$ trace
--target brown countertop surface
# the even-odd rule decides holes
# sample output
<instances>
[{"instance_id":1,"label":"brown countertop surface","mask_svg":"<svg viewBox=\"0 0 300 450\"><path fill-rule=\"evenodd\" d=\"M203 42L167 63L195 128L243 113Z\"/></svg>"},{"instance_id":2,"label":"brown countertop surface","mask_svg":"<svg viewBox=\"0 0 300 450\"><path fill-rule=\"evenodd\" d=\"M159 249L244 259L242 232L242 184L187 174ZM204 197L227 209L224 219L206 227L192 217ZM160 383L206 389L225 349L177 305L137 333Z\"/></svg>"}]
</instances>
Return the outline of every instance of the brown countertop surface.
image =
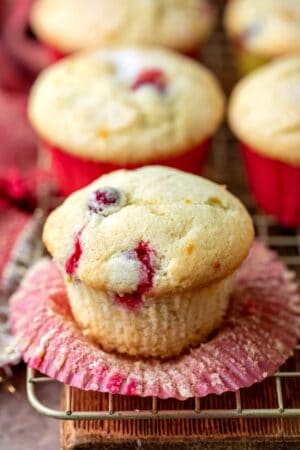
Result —
<instances>
[{"instance_id":1,"label":"brown countertop surface","mask_svg":"<svg viewBox=\"0 0 300 450\"><path fill-rule=\"evenodd\" d=\"M0 450L59 450L59 422L41 415L34 410L27 401L25 389L25 370L24 366L15 368L13 378L7 383L0 386ZM54 407L53 399L57 401L59 397L58 392L59 386L53 383L41 387L43 398L48 399L48 404ZM10 383L16 388L16 393L10 393L7 388Z\"/></svg>"}]
</instances>

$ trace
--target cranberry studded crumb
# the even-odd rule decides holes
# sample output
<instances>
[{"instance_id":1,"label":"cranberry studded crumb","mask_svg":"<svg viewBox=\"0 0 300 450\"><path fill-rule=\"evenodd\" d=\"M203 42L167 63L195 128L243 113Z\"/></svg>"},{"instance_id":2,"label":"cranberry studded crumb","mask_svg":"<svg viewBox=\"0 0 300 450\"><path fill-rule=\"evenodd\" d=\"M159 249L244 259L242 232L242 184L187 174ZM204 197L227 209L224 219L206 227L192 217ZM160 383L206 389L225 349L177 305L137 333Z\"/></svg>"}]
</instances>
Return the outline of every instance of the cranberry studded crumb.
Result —
<instances>
[{"instance_id":1,"label":"cranberry studded crumb","mask_svg":"<svg viewBox=\"0 0 300 450\"><path fill-rule=\"evenodd\" d=\"M80 240L82 229L76 236L72 253L71 254L67 260L65 264L65 270L67 274L71 277L73 276L75 272L78 267L79 261L82 254L82 248Z\"/></svg>"},{"instance_id":2,"label":"cranberry studded crumb","mask_svg":"<svg viewBox=\"0 0 300 450\"><path fill-rule=\"evenodd\" d=\"M112 187L102 187L91 193L88 202L88 207L91 212L98 214L103 213L107 209L111 207L116 206L120 203L120 194L118 190Z\"/></svg>"},{"instance_id":3,"label":"cranberry studded crumb","mask_svg":"<svg viewBox=\"0 0 300 450\"><path fill-rule=\"evenodd\" d=\"M122 295L118 294L115 295L115 298L118 303L130 310L136 310L142 303L142 298L145 293L150 290L153 285L153 279L155 272L152 261L154 252L150 247L148 243L143 241L140 241L136 248L132 252L128 253L134 256L140 263L140 272L139 283L135 292Z\"/></svg>"},{"instance_id":4,"label":"cranberry studded crumb","mask_svg":"<svg viewBox=\"0 0 300 450\"><path fill-rule=\"evenodd\" d=\"M149 69L141 71L138 75L131 86L132 90L136 90L143 86L147 85L151 85L155 87L158 91L162 93L166 90L167 84L167 79L165 74L162 70L158 69Z\"/></svg>"}]
</instances>

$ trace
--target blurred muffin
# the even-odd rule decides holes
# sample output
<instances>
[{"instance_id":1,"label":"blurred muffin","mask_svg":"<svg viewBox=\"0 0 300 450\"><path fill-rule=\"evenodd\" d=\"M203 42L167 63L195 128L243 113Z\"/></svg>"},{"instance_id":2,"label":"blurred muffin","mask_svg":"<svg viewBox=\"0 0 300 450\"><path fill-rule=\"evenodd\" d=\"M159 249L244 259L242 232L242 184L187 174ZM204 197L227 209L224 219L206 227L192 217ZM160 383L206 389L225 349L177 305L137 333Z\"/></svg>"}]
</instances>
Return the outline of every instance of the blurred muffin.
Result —
<instances>
[{"instance_id":1,"label":"blurred muffin","mask_svg":"<svg viewBox=\"0 0 300 450\"><path fill-rule=\"evenodd\" d=\"M38 38L48 46L52 47L56 55L63 55L79 50L110 45L129 45L134 44L163 46L186 53L196 53L212 31L215 21L215 12L209 0L77 0L35 0L31 14L31 26Z\"/></svg>"},{"instance_id":2,"label":"blurred muffin","mask_svg":"<svg viewBox=\"0 0 300 450\"><path fill-rule=\"evenodd\" d=\"M120 170L102 177L87 187L75 193L50 215L46 223L43 236L46 246L63 272L74 318L85 334L106 350L147 357L170 357L202 342L220 325L227 308L233 280L233 275L248 253L253 237L253 229L250 217L240 202L222 187L202 178L169 168L154 166L131 171Z\"/></svg>"},{"instance_id":3,"label":"blurred muffin","mask_svg":"<svg viewBox=\"0 0 300 450\"><path fill-rule=\"evenodd\" d=\"M228 34L233 43L236 51L239 67L242 73L247 73L252 70L276 57L287 55L300 51L300 2L296 0L231 0L228 4L225 15L225 26Z\"/></svg>"},{"instance_id":4,"label":"blurred muffin","mask_svg":"<svg viewBox=\"0 0 300 450\"><path fill-rule=\"evenodd\" d=\"M33 126L44 142L44 147L51 151L53 167L64 193L68 194L92 181L104 173L123 167L135 168L142 165L159 163L198 173L202 167L211 139L223 118L224 110L224 97L216 78L205 68L192 60L166 50L143 48L122 48L85 53L67 58L44 71L37 80L31 93L29 104L29 115Z\"/></svg>"},{"instance_id":5,"label":"blurred muffin","mask_svg":"<svg viewBox=\"0 0 300 450\"><path fill-rule=\"evenodd\" d=\"M300 226L300 54L295 56L283 58L272 63L248 76L237 85L232 95L229 107L229 120L233 131L239 137L247 166L250 184L258 205L266 212L274 216L281 224L289 226Z\"/></svg>"}]
</instances>

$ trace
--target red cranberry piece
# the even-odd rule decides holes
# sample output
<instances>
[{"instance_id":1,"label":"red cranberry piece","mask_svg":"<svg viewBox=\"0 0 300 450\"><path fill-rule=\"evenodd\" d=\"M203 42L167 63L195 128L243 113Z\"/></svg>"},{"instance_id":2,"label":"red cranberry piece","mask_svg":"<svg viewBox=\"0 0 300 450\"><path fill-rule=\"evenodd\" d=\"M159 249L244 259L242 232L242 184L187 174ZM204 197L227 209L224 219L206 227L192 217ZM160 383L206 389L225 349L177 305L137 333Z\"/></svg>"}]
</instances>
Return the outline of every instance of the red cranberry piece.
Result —
<instances>
[{"instance_id":1,"label":"red cranberry piece","mask_svg":"<svg viewBox=\"0 0 300 450\"><path fill-rule=\"evenodd\" d=\"M141 241L138 245L134 250L136 254L138 260L140 261L142 269L141 268L140 281L137 290L141 295L152 287L153 283L153 279L155 272L152 264L152 260L153 250L149 246L148 242Z\"/></svg>"},{"instance_id":2,"label":"red cranberry piece","mask_svg":"<svg viewBox=\"0 0 300 450\"><path fill-rule=\"evenodd\" d=\"M140 294L138 293L131 293L133 294L128 293L123 295L116 294L115 297L116 302L123 306L125 308L131 311L133 311L138 310L142 303L142 298Z\"/></svg>"},{"instance_id":3,"label":"red cranberry piece","mask_svg":"<svg viewBox=\"0 0 300 450\"><path fill-rule=\"evenodd\" d=\"M88 207L90 211L98 214L102 212L106 209L110 207L118 205L120 201L120 194L118 190L112 187L102 187L93 192L92 193L88 201Z\"/></svg>"},{"instance_id":4,"label":"red cranberry piece","mask_svg":"<svg viewBox=\"0 0 300 450\"><path fill-rule=\"evenodd\" d=\"M81 230L76 236L72 253L71 254L67 260L65 264L65 270L68 275L71 276L73 275L78 267L79 261L82 254L82 249L80 241L80 237L82 232Z\"/></svg>"},{"instance_id":5,"label":"red cranberry piece","mask_svg":"<svg viewBox=\"0 0 300 450\"><path fill-rule=\"evenodd\" d=\"M145 69L139 73L131 86L132 90L136 90L145 85L153 85L158 91L163 92L165 91L167 84L167 79L165 74L162 70L158 69Z\"/></svg>"},{"instance_id":6,"label":"red cranberry piece","mask_svg":"<svg viewBox=\"0 0 300 450\"><path fill-rule=\"evenodd\" d=\"M122 295L116 294L115 298L118 303L130 310L136 310L142 303L142 298L145 293L150 290L153 285L153 279L155 272L153 265L153 257L154 251L150 247L148 243L143 241L140 241L135 249L131 252L129 254L136 258L140 263L140 272L139 283L135 292Z\"/></svg>"}]
</instances>

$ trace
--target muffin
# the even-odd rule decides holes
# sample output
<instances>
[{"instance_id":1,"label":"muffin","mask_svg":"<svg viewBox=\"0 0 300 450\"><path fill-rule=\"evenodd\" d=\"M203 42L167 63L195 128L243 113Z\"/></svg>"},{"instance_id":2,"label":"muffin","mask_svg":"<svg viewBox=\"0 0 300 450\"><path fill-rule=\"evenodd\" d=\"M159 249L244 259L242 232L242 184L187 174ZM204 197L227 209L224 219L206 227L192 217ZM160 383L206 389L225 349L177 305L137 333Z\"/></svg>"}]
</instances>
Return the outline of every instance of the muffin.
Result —
<instances>
[{"instance_id":1,"label":"muffin","mask_svg":"<svg viewBox=\"0 0 300 450\"><path fill-rule=\"evenodd\" d=\"M86 185L104 173L121 168L134 168L147 164L162 164L197 173L201 170L211 139L223 118L224 110L224 96L216 79L207 69L190 59L166 50L143 48L124 48L88 52L66 58L45 70L36 81L29 100L29 115L33 126L43 141L43 146L51 153L52 165L64 193L68 194Z\"/></svg>"},{"instance_id":2,"label":"muffin","mask_svg":"<svg viewBox=\"0 0 300 450\"><path fill-rule=\"evenodd\" d=\"M235 271L246 257L253 238L253 229L250 217L240 202L222 187L200 177L169 168L158 166L150 166L131 171L122 170L103 176L87 187L73 194L48 217L43 234L44 243L63 273L73 315L83 333L108 352L112 351L136 356L165 358L181 354L184 350L203 342L220 325L227 308Z\"/></svg>"},{"instance_id":3,"label":"muffin","mask_svg":"<svg viewBox=\"0 0 300 450\"><path fill-rule=\"evenodd\" d=\"M291 226L300 226L300 87L300 54L273 62L248 76L238 84L232 95L229 107L229 120L233 131L240 140L253 193L259 207L269 214L273 215L282 225Z\"/></svg>"},{"instance_id":4,"label":"muffin","mask_svg":"<svg viewBox=\"0 0 300 450\"><path fill-rule=\"evenodd\" d=\"M37 37L49 47L53 49L53 53L56 58L79 50L104 47L112 45L154 45L166 47L186 53L193 54L197 53L201 45L210 34L215 23L215 11L209 0L114 0L35 0L31 13L31 26Z\"/></svg>"},{"instance_id":5,"label":"muffin","mask_svg":"<svg viewBox=\"0 0 300 450\"><path fill-rule=\"evenodd\" d=\"M225 15L225 26L228 34L233 43L236 52L238 64L241 72L245 74L276 57L283 56L300 51L300 2L296 0L231 0L228 4Z\"/></svg>"}]
</instances>

